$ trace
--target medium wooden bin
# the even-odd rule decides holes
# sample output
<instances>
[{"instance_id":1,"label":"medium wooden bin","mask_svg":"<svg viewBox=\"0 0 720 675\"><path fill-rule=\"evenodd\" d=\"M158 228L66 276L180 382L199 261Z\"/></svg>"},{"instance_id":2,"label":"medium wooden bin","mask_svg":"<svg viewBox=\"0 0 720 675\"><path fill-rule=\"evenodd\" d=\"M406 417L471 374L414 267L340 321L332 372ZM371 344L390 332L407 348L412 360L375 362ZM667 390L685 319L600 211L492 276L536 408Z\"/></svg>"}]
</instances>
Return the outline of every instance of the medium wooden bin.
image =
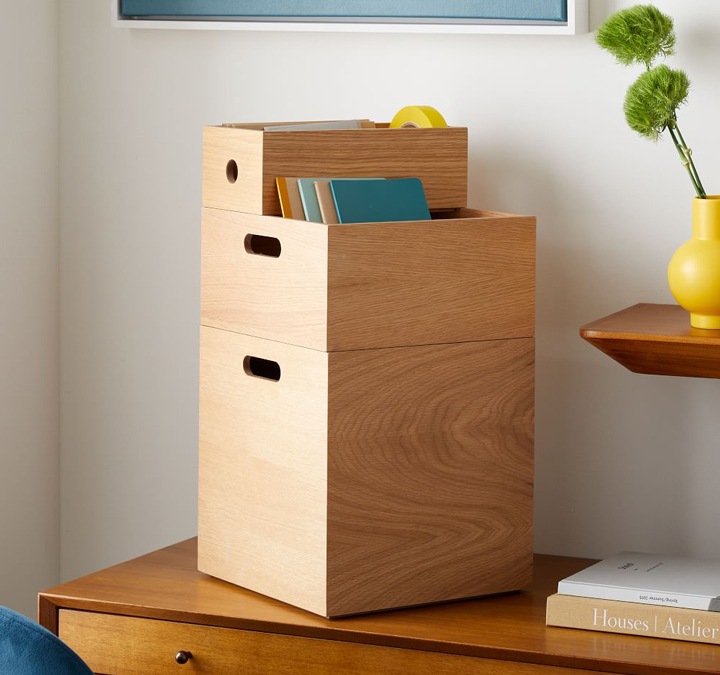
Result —
<instances>
[{"instance_id":1,"label":"medium wooden bin","mask_svg":"<svg viewBox=\"0 0 720 675\"><path fill-rule=\"evenodd\" d=\"M330 225L204 208L202 228L202 320L203 324L325 351L528 337L534 336L535 256L535 218L460 208L434 221Z\"/></svg>"},{"instance_id":2,"label":"medium wooden bin","mask_svg":"<svg viewBox=\"0 0 720 675\"><path fill-rule=\"evenodd\" d=\"M201 332L199 542L199 570L308 610L332 617L522 589L530 580L532 563L534 342L533 337L325 352L203 325Z\"/></svg>"},{"instance_id":3,"label":"medium wooden bin","mask_svg":"<svg viewBox=\"0 0 720 675\"><path fill-rule=\"evenodd\" d=\"M410 129L390 129L386 123L378 127L347 130L264 132L265 124L228 124L220 126L206 126L203 133L203 206L257 214L281 215L275 182L277 176L296 177L418 177L422 179L430 210L465 206L467 202L467 129L461 127Z\"/></svg>"}]
</instances>

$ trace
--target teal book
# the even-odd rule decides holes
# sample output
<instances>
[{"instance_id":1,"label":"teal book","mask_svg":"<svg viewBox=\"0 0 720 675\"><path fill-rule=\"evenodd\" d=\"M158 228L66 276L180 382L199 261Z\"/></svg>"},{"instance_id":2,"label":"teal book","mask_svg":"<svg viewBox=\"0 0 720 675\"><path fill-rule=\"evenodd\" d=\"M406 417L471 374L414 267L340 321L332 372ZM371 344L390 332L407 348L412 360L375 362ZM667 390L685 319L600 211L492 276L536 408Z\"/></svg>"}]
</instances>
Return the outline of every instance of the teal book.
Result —
<instances>
[{"instance_id":1,"label":"teal book","mask_svg":"<svg viewBox=\"0 0 720 675\"><path fill-rule=\"evenodd\" d=\"M422 183L418 177L381 180L330 180L330 186L335 204L339 223L384 222L419 220L430 220L430 215Z\"/></svg>"},{"instance_id":2,"label":"teal book","mask_svg":"<svg viewBox=\"0 0 720 675\"><path fill-rule=\"evenodd\" d=\"M306 221L322 223L327 221L323 220L322 210L322 206L320 202L320 197L315 186L317 182L324 182L329 183L330 178L301 178L297 180L297 184ZM356 178L355 180L385 180L381 178ZM344 178L336 178L333 180L349 180Z\"/></svg>"}]
</instances>

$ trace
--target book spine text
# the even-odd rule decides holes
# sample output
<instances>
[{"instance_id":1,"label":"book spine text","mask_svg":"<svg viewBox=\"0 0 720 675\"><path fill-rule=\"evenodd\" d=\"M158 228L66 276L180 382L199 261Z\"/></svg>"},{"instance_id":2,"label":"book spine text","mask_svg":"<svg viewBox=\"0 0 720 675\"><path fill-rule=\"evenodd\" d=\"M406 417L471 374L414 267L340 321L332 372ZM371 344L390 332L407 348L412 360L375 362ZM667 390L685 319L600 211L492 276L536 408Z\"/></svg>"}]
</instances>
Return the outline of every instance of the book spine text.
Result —
<instances>
[{"instance_id":1,"label":"book spine text","mask_svg":"<svg viewBox=\"0 0 720 675\"><path fill-rule=\"evenodd\" d=\"M661 638L682 640L715 644L720 644L720 613L698 610L660 606L559 594L554 594L547 599L546 625Z\"/></svg>"}]
</instances>

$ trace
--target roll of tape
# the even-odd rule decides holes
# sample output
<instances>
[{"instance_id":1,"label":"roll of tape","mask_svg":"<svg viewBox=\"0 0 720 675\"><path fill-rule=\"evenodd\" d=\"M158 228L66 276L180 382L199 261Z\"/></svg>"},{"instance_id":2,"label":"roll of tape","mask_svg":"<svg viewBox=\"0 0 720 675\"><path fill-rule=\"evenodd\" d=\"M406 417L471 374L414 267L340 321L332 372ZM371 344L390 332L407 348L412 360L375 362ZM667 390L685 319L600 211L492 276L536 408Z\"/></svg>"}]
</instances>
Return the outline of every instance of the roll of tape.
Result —
<instances>
[{"instance_id":1,"label":"roll of tape","mask_svg":"<svg viewBox=\"0 0 720 675\"><path fill-rule=\"evenodd\" d=\"M394 117L390 124L390 128L440 128L448 126L442 115L434 108L430 106L406 106L399 110Z\"/></svg>"}]
</instances>

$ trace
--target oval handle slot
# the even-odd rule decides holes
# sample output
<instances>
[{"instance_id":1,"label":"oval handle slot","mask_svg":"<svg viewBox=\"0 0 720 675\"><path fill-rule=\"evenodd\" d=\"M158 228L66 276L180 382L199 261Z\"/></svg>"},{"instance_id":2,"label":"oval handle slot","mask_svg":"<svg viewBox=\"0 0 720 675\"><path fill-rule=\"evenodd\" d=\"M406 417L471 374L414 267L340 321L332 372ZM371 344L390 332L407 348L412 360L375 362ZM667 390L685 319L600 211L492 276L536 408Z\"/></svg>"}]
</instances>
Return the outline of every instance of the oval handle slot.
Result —
<instances>
[{"instance_id":1,"label":"oval handle slot","mask_svg":"<svg viewBox=\"0 0 720 675\"><path fill-rule=\"evenodd\" d=\"M278 258L281 253L281 243L278 238L261 235L253 234L247 234L244 241L245 251L250 254L268 256Z\"/></svg>"},{"instance_id":2,"label":"oval handle slot","mask_svg":"<svg viewBox=\"0 0 720 675\"><path fill-rule=\"evenodd\" d=\"M229 183L233 184L238 180L239 171L237 163L234 159L230 159L226 165L226 176Z\"/></svg>"},{"instance_id":3,"label":"oval handle slot","mask_svg":"<svg viewBox=\"0 0 720 675\"><path fill-rule=\"evenodd\" d=\"M269 380L279 382L281 375L281 369L279 364L274 361L248 355L244 358L243 365L244 370L247 375Z\"/></svg>"}]
</instances>

